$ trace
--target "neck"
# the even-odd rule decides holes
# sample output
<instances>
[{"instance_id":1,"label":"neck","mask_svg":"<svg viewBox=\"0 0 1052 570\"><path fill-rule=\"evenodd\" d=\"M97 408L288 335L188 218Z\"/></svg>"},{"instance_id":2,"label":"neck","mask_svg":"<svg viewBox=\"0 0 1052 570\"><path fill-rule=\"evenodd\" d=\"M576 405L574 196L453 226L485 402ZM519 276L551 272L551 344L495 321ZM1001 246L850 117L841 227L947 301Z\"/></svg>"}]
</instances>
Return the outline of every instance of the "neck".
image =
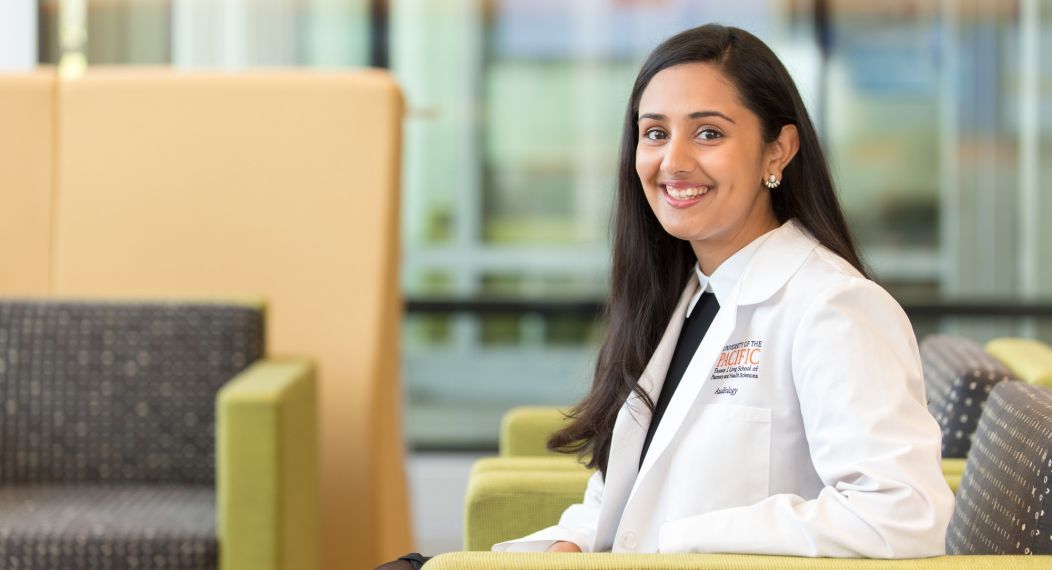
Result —
<instances>
[{"instance_id":1,"label":"neck","mask_svg":"<svg viewBox=\"0 0 1052 570\"><path fill-rule=\"evenodd\" d=\"M698 261L699 266L704 274L710 276L718 269L721 264L757 238L772 230L777 228L780 224L772 211L754 224L743 225L730 235L720 240L700 240L691 242L691 246Z\"/></svg>"}]
</instances>

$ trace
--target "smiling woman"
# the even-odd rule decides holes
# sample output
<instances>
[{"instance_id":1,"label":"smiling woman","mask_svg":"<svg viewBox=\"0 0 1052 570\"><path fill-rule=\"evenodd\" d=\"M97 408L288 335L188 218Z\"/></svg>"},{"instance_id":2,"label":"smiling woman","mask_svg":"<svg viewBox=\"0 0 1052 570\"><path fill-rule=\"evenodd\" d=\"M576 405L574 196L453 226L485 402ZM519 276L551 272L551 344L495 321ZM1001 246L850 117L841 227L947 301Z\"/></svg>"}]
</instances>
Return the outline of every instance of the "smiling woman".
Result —
<instances>
[{"instance_id":1,"label":"smiling woman","mask_svg":"<svg viewBox=\"0 0 1052 570\"><path fill-rule=\"evenodd\" d=\"M867 278L842 215L816 132L791 78L771 50L757 38L737 28L707 25L678 34L654 49L633 85L622 134L607 335L599 352L592 389L571 414L571 422L548 441L551 449L579 452L595 470L581 502L566 509L557 525L493 546L496 551L614 552L709 552L836 557L909 558L942 555L953 499L939 464L941 430L926 409L917 344L910 323L893 297Z\"/></svg>"},{"instance_id":2,"label":"smiling woman","mask_svg":"<svg viewBox=\"0 0 1052 570\"><path fill-rule=\"evenodd\" d=\"M791 78L772 51L756 37L737 28L707 25L678 34L656 48L645 62L632 89L622 135L607 336L599 353L592 390L572 412L570 425L550 438L550 448L578 452L596 469L581 503L568 508L557 525L493 547L499 551L564 551L715 552L889 558L942 555L953 498L940 472L940 431L925 407L918 351L912 329L900 306L865 274L844 220L816 132Z\"/></svg>"}]
</instances>

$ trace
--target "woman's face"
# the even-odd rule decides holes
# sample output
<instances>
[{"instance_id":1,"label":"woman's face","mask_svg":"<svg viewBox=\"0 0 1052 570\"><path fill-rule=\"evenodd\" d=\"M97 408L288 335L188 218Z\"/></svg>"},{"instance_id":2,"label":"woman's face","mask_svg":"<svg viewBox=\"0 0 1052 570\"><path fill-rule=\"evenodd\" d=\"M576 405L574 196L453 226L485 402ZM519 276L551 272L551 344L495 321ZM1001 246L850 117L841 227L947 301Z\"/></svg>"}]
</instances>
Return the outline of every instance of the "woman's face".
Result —
<instances>
[{"instance_id":1,"label":"woman's face","mask_svg":"<svg viewBox=\"0 0 1052 570\"><path fill-rule=\"evenodd\" d=\"M713 66L703 63L689 63L664 69L654 76L642 94L639 105L636 170L651 208L665 230L674 237L690 241L704 272L710 274L725 259L760 235L778 226L768 190L761 181L773 173L781 181L785 148L776 141L770 145L763 142L760 119L740 101L735 87Z\"/></svg>"}]
</instances>

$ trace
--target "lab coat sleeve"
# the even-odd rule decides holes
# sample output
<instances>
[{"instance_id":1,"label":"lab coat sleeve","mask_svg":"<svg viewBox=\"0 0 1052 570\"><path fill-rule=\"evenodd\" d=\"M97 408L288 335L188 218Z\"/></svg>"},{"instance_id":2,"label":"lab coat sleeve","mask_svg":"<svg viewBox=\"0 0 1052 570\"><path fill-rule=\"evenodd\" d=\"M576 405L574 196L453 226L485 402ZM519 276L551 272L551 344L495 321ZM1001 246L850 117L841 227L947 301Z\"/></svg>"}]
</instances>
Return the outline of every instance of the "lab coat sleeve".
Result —
<instances>
[{"instance_id":1,"label":"lab coat sleeve","mask_svg":"<svg viewBox=\"0 0 1052 570\"><path fill-rule=\"evenodd\" d=\"M660 552L722 552L834 557L913 558L945 554L945 535L953 507L953 496L940 471L940 429L926 408L920 360L912 328L901 308L888 293L869 280L859 278L835 285L817 296L800 321L792 350L792 370L813 465L824 485L817 497L809 500L790 494L775 494L753 505L718 510L663 524L658 535Z\"/></svg>"},{"instance_id":2,"label":"lab coat sleeve","mask_svg":"<svg viewBox=\"0 0 1052 570\"><path fill-rule=\"evenodd\" d=\"M582 503L571 505L563 513L558 524L538 531L522 538L495 544L491 549L496 552L542 552L558 541L574 542L584 553L592 551L598 524L599 510L603 493L604 483L601 473L597 471L589 478Z\"/></svg>"}]
</instances>

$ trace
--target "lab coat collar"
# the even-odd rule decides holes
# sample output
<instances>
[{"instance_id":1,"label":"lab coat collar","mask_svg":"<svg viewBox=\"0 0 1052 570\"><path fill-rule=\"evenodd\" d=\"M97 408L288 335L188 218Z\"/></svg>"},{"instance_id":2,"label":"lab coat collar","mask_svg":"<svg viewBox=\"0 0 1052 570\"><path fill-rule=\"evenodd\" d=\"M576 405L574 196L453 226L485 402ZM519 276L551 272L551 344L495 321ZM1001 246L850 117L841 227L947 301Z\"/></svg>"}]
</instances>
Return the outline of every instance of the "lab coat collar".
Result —
<instances>
[{"instance_id":1,"label":"lab coat collar","mask_svg":"<svg viewBox=\"0 0 1052 570\"><path fill-rule=\"evenodd\" d=\"M780 228L776 228L763 234L736 252L718 266L713 273L707 280L709 286L715 295L720 306L731 306L734 302L742 276L750 261L765 242ZM700 268L695 270L701 275Z\"/></svg>"},{"instance_id":2,"label":"lab coat collar","mask_svg":"<svg viewBox=\"0 0 1052 570\"><path fill-rule=\"evenodd\" d=\"M728 278L733 273L733 279L737 287L733 304L739 306L756 304L767 300L785 285L791 276L797 272L808 256L820 243L794 218L762 236L727 261L735 260L737 256L759 242L756 248L751 250L744 261L737 262L728 269ZM714 283L718 298L720 288L725 287L722 275L717 276L728 262L726 262L714 271L713 280L720 279Z\"/></svg>"},{"instance_id":3,"label":"lab coat collar","mask_svg":"<svg viewBox=\"0 0 1052 570\"><path fill-rule=\"evenodd\" d=\"M712 288L709 282L710 280L709 276L703 273L699 265L695 262L694 268L695 274L698 279L699 287L699 293L706 292L713 292Z\"/></svg>"},{"instance_id":4,"label":"lab coat collar","mask_svg":"<svg viewBox=\"0 0 1052 570\"><path fill-rule=\"evenodd\" d=\"M686 318L690 317L695 307L700 300L703 293L712 293L713 290L709 281L709 277L701 271L699 266L696 262L694 266L695 277L698 281L698 286L697 291L693 293L686 311Z\"/></svg>"},{"instance_id":5,"label":"lab coat collar","mask_svg":"<svg viewBox=\"0 0 1052 570\"><path fill-rule=\"evenodd\" d=\"M704 292L714 293L720 306L755 304L764 301L777 291L796 270L817 242L793 219L758 237L720 264L711 276L706 275L697 263L693 266L699 289L694 292L686 312L688 318ZM749 269L758 265L764 274L760 275ZM763 245L769 241L773 242L769 248ZM760 256L756 263L751 263L755 256ZM746 271L753 279L747 278Z\"/></svg>"}]
</instances>

